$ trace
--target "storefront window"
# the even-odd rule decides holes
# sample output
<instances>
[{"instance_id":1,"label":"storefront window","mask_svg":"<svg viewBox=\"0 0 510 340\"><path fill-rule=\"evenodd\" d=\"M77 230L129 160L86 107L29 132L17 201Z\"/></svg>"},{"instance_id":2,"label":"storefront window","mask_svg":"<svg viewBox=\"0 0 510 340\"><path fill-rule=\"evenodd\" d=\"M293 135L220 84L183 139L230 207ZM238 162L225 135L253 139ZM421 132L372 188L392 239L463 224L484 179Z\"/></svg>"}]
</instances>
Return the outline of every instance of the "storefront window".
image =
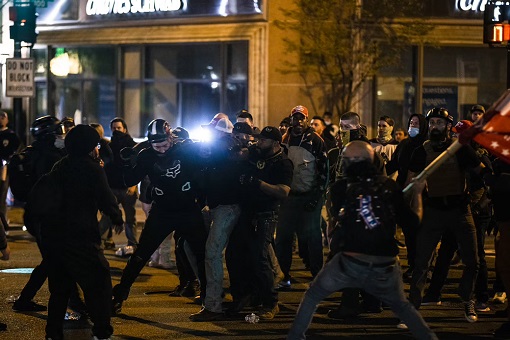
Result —
<instances>
[{"instance_id":1,"label":"storefront window","mask_svg":"<svg viewBox=\"0 0 510 340\"><path fill-rule=\"evenodd\" d=\"M132 134L143 138L147 124L156 117L168 120L172 127L181 126L189 130L194 138L200 138L201 130L200 125L209 122L212 116L219 112L224 112L233 119L237 111L247 107L248 42L228 42L224 43L180 44L147 46L141 49L139 58L135 50L128 48L123 50L121 88L122 107L120 109L125 116ZM141 81L136 81L135 63L137 59L145 60Z\"/></svg>"},{"instance_id":2,"label":"storefront window","mask_svg":"<svg viewBox=\"0 0 510 340\"><path fill-rule=\"evenodd\" d=\"M431 107L441 106L447 108L456 121L467 118L471 106L475 104L481 104L488 107L497 99L506 88L506 49L490 49L486 47L453 47L443 46L439 48L425 47L424 51L422 108L421 113L427 112ZM412 84L413 62L413 54L411 48L402 55L400 66L382 69L377 76L376 111L375 119L381 115L390 115L395 121L397 126L406 126L410 114L415 111L416 99L416 84Z\"/></svg>"},{"instance_id":3,"label":"storefront window","mask_svg":"<svg viewBox=\"0 0 510 340\"><path fill-rule=\"evenodd\" d=\"M116 49L112 47L79 47L77 48L56 48L51 51L53 56L50 60L50 93L49 114L53 114L60 119L66 116L74 118L75 122L86 124L98 122L105 126L107 132L108 122L117 115L116 104Z\"/></svg>"},{"instance_id":4,"label":"storefront window","mask_svg":"<svg viewBox=\"0 0 510 340\"><path fill-rule=\"evenodd\" d=\"M506 88L506 49L490 49L486 47L444 47L440 48L425 48L424 61L424 87L442 87L446 99L445 103L437 103L447 107L456 120L465 119L471 106L475 104L481 104L488 107L497 99ZM448 103L448 99L457 103L452 105ZM441 96L436 97L441 101Z\"/></svg>"}]
</instances>

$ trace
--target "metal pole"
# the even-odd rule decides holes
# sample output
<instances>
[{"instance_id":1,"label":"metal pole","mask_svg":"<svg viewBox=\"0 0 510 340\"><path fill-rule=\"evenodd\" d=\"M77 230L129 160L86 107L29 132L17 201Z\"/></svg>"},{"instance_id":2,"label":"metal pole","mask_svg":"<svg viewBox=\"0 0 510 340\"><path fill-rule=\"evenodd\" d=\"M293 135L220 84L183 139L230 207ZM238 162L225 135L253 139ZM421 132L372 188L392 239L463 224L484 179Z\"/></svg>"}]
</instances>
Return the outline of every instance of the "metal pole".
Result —
<instances>
[{"instance_id":1,"label":"metal pole","mask_svg":"<svg viewBox=\"0 0 510 340\"><path fill-rule=\"evenodd\" d=\"M16 96L13 100L13 105L14 125L14 129L15 133L19 136L24 143L26 143L25 139L24 141L25 134L22 117L22 98ZM14 58L21 58L21 41L14 41Z\"/></svg>"}]
</instances>

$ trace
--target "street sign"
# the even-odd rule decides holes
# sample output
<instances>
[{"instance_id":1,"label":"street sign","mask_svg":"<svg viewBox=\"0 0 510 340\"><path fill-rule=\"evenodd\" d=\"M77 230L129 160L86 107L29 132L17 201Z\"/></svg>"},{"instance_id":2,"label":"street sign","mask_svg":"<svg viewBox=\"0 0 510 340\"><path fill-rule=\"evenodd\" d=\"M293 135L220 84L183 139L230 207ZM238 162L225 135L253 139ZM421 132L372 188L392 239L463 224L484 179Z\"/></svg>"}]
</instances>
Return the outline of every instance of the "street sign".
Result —
<instances>
[{"instance_id":1,"label":"street sign","mask_svg":"<svg viewBox=\"0 0 510 340\"><path fill-rule=\"evenodd\" d=\"M33 97L35 94L34 71L34 59L30 58L8 58L5 63L6 73L6 97Z\"/></svg>"}]
</instances>

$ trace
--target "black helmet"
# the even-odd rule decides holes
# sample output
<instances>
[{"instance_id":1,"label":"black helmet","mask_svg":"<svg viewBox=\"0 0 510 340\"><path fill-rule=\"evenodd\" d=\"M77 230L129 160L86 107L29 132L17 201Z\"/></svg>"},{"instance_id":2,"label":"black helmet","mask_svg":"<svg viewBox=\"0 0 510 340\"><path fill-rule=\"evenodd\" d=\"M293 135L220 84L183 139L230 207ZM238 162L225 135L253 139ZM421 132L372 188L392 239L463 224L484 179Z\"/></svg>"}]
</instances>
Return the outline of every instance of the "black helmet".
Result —
<instances>
[{"instance_id":1,"label":"black helmet","mask_svg":"<svg viewBox=\"0 0 510 340\"><path fill-rule=\"evenodd\" d=\"M176 127L176 128L172 130L172 134L178 138L181 139L189 139L189 133L185 128L181 127Z\"/></svg>"},{"instance_id":2,"label":"black helmet","mask_svg":"<svg viewBox=\"0 0 510 340\"><path fill-rule=\"evenodd\" d=\"M170 124L166 120L162 119L155 119L148 124L147 131L147 137L149 142L154 143L159 143L165 141L171 134Z\"/></svg>"},{"instance_id":3,"label":"black helmet","mask_svg":"<svg viewBox=\"0 0 510 340\"><path fill-rule=\"evenodd\" d=\"M427 112L426 117L427 121L431 118L441 118L445 119L448 123L453 123L453 118L449 113L447 109L443 108L436 107L436 108L431 109Z\"/></svg>"},{"instance_id":4,"label":"black helmet","mask_svg":"<svg viewBox=\"0 0 510 340\"><path fill-rule=\"evenodd\" d=\"M42 117L37 118L32 124L30 131L32 136L37 139L43 136L51 134L63 134L64 132L60 120L53 116L46 115Z\"/></svg>"}]
</instances>

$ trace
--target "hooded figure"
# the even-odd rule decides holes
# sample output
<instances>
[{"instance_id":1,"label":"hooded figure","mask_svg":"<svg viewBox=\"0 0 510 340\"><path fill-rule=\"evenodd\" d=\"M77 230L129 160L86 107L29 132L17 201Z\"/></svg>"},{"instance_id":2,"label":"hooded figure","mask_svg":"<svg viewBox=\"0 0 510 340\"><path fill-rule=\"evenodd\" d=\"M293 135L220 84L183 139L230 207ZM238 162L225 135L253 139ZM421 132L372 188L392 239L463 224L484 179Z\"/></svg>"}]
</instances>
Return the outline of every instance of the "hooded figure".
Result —
<instances>
[{"instance_id":1,"label":"hooded figure","mask_svg":"<svg viewBox=\"0 0 510 340\"><path fill-rule=\"evenodd\" d=\"M396 180L399 185L404 186L407 178L408 168L412 153L418 147L422 145L425 140L427 140L428 130L428 124L425 118L422 114L412 114L408 121L408 129L409 137L399 143L395 150L391 160L386 165L386 171L389 176L398 170L398 175Z\"/></svg>"},{"instance_id":2,"label":"hooded figure","mask_svg":"<svg viewBox=\"0 0 510 340\"><path fill-rule=\"evenodd\" d=\"M117 230L121 232L122 216L115 198L108 185L104 170L94 157L99 153L97 148L100 138L95 129L87 125L78 125L67 134L65 145L69 155L56 163L50 175L58 178L58 183L62 188L62 209L57 213L62 223L41 227L43 256L48 265L48 282L50 293L46 331L46 338L63 339L63 321L71 288L76 282L82 288L87 306L93 323L92 332L98 338L107 338L114 332L110 324L111 280L108 262L104 256L102 249L97 217L98 210L110 217Z\"/></svg>"}]
</instances>

